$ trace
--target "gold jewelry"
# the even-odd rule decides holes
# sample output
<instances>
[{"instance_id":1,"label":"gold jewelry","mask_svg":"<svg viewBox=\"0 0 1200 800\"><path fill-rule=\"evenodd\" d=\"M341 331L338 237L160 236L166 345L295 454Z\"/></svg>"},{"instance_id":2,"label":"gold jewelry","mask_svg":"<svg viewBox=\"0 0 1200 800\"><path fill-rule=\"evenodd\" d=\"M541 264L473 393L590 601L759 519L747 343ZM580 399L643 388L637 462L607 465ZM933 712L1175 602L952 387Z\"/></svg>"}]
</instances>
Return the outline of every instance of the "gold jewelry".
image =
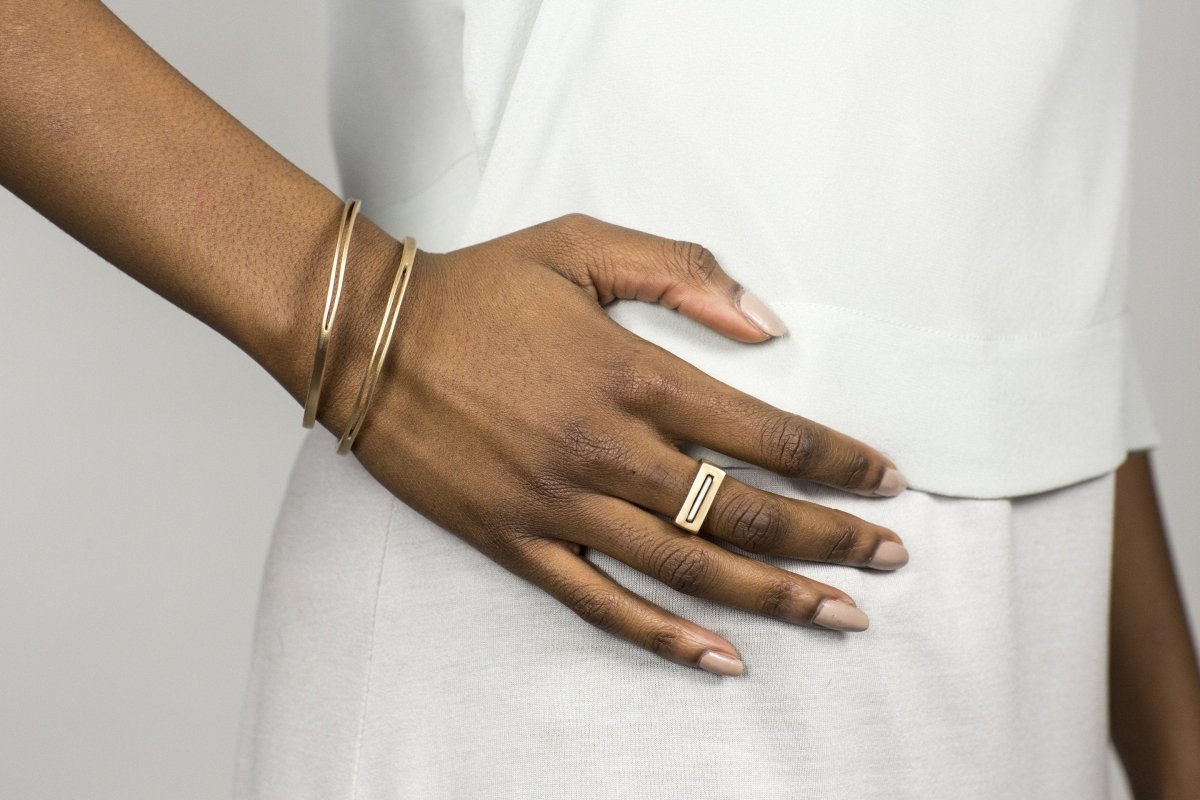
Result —
<instances>
[{"instance_id":1,"label":"gold jewelry","mask_svg":"<svg viewBox=\"0 0 1200 800\"><path fill-rule=\"evenodd\" d=\"M308 394L304 406L303 427L312 428L316 422L317 409L325 371L327 349L342 290L351 236L361 203L356 199L347 199L342 212L337 240L335 246L326 303L320 327Z\"/></svg>"},{"instance_id":2,"label":"gold jewelry","mask_svg":"<svg viewBox=\"0 0 1200 800\"><path fill-rule=\"evenodd\" d=\"M677 526L694 533L699 531L713 503L716 493L727 473L708 459L700 458L700 466L685 500L674 521Z\"/></svg>"},{"instance_id":3,"label":"gold jewelry","mask_svg":"<svg viewBox=\"0 0 1200 800\"><path fill-rule=\"evenodd\" d=\"M384 318L377 336L373 352L357 396L350 421L339 442L337 453L343 455L349 453L364 422L368 408L383 368L383 363L391 341L416 255L415 239L405 236L399 265L390 292L384 314Z\"/></svg>"}]
</instances>

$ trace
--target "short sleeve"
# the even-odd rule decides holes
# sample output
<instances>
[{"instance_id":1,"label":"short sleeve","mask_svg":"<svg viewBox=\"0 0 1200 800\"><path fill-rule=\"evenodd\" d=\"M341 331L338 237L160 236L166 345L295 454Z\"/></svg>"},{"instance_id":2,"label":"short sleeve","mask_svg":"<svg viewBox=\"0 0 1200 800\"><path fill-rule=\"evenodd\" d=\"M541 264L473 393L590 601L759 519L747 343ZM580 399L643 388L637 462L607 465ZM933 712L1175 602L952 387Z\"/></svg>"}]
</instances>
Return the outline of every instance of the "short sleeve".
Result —
<instances>
[{"instance_id":1,"label":"short sleeve","mask_svg":"<svg viewBox=\"0 0 1200 800\"><path fill-rule=\"evenodd\" d=\"M1127 451L1151 450L1161 444L1161 436L1155 422L1144 381L1141 374L1136 342L1132 326L1125 325L1123 419Z\"/></svg>"}]
</instances>

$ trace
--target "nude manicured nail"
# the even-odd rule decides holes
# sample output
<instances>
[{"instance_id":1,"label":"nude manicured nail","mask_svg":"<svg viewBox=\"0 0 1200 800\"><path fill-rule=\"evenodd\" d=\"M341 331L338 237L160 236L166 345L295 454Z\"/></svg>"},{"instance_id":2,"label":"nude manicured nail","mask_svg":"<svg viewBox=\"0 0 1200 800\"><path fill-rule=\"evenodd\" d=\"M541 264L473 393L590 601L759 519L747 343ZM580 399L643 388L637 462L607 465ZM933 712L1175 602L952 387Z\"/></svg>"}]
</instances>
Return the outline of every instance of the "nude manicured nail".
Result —
<instances>
[{"instance_id":1,"label":"nude manicured nail","mask_svg":"<svg viewBox=\"0 0 1200 800\"><path fill-rule=\"evenodd\" d=\"M740 676L744 670L743 662L735 657L710 650L704 653L698 663L699 667L711 673L724 676Z\"/></svg>"},{"instance_id":2,"label":"nude manicured nail","mask_svg":"<svg viewBox=\"0 0 1200 800\"><path fill-rule=\"evenodd\" d=\"M893 467L888 467L885 472L880 484L875 491L876 496L896 496L907 489L907 482L905 478L898 470Z\"/></svg>"},{"instance_id":3,"label":"nude manicured nail","mask_svg":"<svg viewBox=\"0 0 1200 800\"><path fill-rule=\"evenodd\" d=\"M908 551L903 545L890 541L882 541L877 547L867 566L880 570L894 570L905 565L909 559Z\"/></svg>"},{"instance_id":4,"label":"nude manicured nail","mask_svg":"<svg viewBox=\"0 0 1200 800\"><path fill-rule=\"evenodd\" d=\"M864 631L869 625L868 617L860 610L854 606L842 601L827 598L821 602L813 623L826 628L841 631Z\"/></svg>"},{"instance_id":5,"label":"nude manicured nail","mask_svg":"<svg viewBox=\"0 0 1200 800\"><path fill-rule=\"evenodd\" d=\"M779 317L767 307L765 303L750 291L743 291L738 301L738 305L743 314L758 328L769 335L774 337L781 336L787 333L787 328Z\"/></svg>"}]
</instances>

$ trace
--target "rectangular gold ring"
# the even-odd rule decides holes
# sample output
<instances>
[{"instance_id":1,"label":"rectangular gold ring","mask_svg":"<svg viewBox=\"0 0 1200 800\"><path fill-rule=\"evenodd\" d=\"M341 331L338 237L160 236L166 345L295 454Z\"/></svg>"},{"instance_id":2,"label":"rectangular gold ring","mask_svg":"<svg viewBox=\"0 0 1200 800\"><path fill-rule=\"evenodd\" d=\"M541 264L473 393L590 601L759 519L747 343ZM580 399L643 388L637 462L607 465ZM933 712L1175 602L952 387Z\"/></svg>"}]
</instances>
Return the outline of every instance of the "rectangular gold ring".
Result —
<instances>
[{"instance_id":1,"label":"rectangular gold ring","mask_svg":"<svg viewBox=\"0 0 1200 800\"><path fill-rule=\"evenodd\" d=\"M673 522L677 526L694 533L699 531L712 505L718 489L727 473L708 459L700 458L700 467L683 504Z\"/></svg>"}]
</instances>

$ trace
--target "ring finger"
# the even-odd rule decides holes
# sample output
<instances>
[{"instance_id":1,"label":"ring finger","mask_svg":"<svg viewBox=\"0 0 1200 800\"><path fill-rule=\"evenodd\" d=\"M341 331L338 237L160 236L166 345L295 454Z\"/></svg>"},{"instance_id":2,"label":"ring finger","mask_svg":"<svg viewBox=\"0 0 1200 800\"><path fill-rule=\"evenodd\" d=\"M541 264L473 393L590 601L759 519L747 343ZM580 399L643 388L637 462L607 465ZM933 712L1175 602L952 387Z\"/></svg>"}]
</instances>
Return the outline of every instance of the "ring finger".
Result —
<instances>
[{"instance_id":1,"label":"ring finger","mask_svg":"<svg viewBox=\"0 0 1200 800\"><path fill-rule=\"evenodd\" d=\"M845 631L864 631L870 622L848 594L836 588L729 551L704 538L689 533L617 497L595 494L585 505L586 513L582 519L573 520L571 539L605 553L679 591L785 621Z\"/></svg>"}]
</instances>

